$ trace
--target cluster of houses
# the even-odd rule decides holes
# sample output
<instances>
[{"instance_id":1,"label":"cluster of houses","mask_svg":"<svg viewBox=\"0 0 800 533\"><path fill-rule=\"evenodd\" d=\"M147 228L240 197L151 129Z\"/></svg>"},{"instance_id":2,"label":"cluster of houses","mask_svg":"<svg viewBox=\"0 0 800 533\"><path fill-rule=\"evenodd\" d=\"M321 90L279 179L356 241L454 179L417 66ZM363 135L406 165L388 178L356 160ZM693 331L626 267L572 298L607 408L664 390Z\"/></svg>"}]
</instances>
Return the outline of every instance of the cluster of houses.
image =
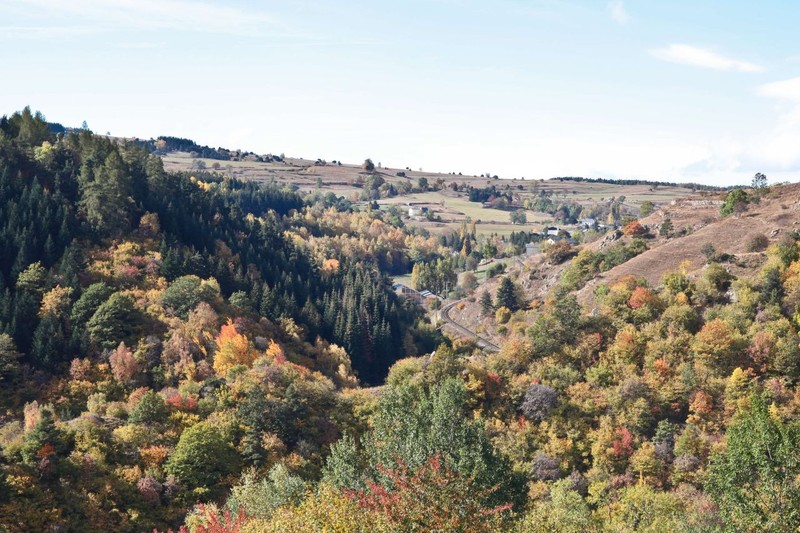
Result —
<instances>
[{"instance_id":1,"label":"cluster of houses","mask_svg":"<svg viewBox=\"0 0 800 533\"><path fill-rule=\"evenodd\" d=\"M394 283L392 287L397 295L403 298L412 300L426 308L432 301L437 300L442 301L441 297L427 290L418 291L401 283Z\"/></svg>"},{"instance_id":2,"label":"cluster of houses","mask_svg":"<svg viewBox=\"0 0 800 533\"><path fill-rule=\"evenodd\" d=\"M557 242L564 241L576 246L578 242L570 236L568 231L564 228L560 228L556 226L547 226L542 232L542 238L540 242L526 243L525 255L531 256L540 252L539 247L542 241L552 244ZM616 226L599 223L596 218L581 218L574 229L585 232L591 230L603 231L616 228Z\"/></svg>"}]
</instances>

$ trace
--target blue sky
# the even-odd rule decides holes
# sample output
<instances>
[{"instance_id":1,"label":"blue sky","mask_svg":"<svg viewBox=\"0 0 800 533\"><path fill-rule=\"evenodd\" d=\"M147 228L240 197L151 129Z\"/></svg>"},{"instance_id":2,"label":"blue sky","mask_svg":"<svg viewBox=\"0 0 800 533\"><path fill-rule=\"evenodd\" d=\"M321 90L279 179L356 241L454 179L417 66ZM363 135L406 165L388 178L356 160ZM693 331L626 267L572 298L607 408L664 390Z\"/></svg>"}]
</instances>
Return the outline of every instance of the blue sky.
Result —
<instances>
[{"instance_id":1,"label":"blue sky","mask_svg":"<svg viewBox=\"0 0 800 533\"><path fill-rule=\"evenodd\" d=\"M719 184L746 183L755 172L765 172L771 181L800 180L800 41L796 29L800 7L789 1L738 2L640 1L463 0L224 2L169 0L0 0L0 62L5 77L0 94L0 113L10 113L29 104L64 125L79 125L84 119L95 132L149 138L164 134L189 137L203 144L357 163L367 157L391 166L533 178L571 175L692 181Z\"/></svg>"}]
</instances>

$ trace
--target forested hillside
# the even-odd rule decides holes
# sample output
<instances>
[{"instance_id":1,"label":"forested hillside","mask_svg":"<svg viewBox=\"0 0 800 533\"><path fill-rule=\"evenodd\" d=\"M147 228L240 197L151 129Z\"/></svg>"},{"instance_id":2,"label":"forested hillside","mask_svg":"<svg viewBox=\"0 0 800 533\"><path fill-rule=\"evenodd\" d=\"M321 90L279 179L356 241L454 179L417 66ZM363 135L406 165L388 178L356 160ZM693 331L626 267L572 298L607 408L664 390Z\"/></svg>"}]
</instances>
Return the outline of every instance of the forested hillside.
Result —
<instances>
[{"instance_id":1,"label":"forested hillside","mask_svg":"<svg viewBox=\"0 0 800 533\"><path fill-rule=\"evenodd\" d=\"M300 227L291 217L304 209L304 200L289 190L203 174L167 174L159 158L134 144L118 143L83 130L54 137L43 118L27 109L0 122L0 366L3 382L3 445L15 487L26 489L2 507L11 529L38 530L32 524L64 523L72 530L103 529L102 524L138 530L180 522L182 504L167 505L173 517L138 522L131 517L153 503L128 494L145 475L140 436L116 437L147 427L151 452L165 456L150 465L159 467L186 427L215 410L204 404L218 394L228 372L248 373L256 360L271 360L277 374L300 372L269 399L241 392L280 407L253 414L278 418L260 421L244 464L258 462L265 453L260 439L268 427L285 452L303 462L318 463L322 448L341 432L332 394L337 387L381 382L395 359L432 350L439 337L421 323L420 310L396 298L389 280L370 262L332 254L324 264L288 233ZM155 402L135 427L123 428L141 397ZM183 478L181 489L189 499L204 484ZM144 468L138 480L120 471L124 468ZM225 434L225 443L246 441L247 437ZM222 470L238 473L238 457ZM84 490L96 495L96 500L79 501ZM52 509L52 515L34 516L41 507Z\"/></svg>"},{"instance_id":2,"label":"forested hillside","mask_svg":"<svg viewBox=\"0 0 800 533\"><path fill-rule=\"evenodd\" d=\"M379 531L795 531L800 525L800 336L800 253L795 232L750 236L746 262L711 246L698 269L684 265L651 283L636 275L601 277L648 253L655 239L640 222L626 219L620 243L577 249L565 239L543 247L544 254L492 264L481 287L476 275L480 262L519 253L532 235L481 235L470 224L440 238L405 226L399 210L359 206L322 192L302 196L288 187L243 181L212 172L168 173L148 148L78 130L54 135L42 116L24 110L0 121L0 531L188 531L192 532ZM420 290L425 283L464 304L480 304L482 327L497 322L498 353L482 352L473 342L447 340L426 321L422 307L397 297L385 272L408 274ZM745 217L750 204L780 202L780 189L731 192L722 210L725 217ZM521 284L548 279L547 262L555 273L545 298L534 300ZM800 219L795 203L779 207L781 220ZM690 234L665 230L660 238L675 244ZM592 287L591 307L583 308L575 294Z\"/></svg>"}]
</instances>

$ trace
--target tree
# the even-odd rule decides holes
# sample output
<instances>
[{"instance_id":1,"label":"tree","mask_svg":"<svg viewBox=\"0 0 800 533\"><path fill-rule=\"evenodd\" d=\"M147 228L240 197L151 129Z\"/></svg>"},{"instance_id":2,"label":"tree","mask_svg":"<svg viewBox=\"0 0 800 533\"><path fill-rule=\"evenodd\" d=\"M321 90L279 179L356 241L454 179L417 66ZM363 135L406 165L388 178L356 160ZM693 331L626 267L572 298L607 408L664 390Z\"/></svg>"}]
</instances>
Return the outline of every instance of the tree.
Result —
<instances>
[{"instance_id":1,"label":"tree","mask_svg":"<svg viewBox=\"0 0 800 533\"><path fill-rule=\"evenodd\" d=\"M138 328L139 315L130 296L115 292L107 301L100 305L87 324L87 329L91 341L103 348L112 349L125 340L129 340Z\"/></svg>"},{"instance_id":2,"label":"tree","mask_svg":"<svg viewBox=\"0 0 800 533\"><path fill-rule=\"evenodd\" d=\"M527 419L536 422L540 422L547 418L552 411L558 404L558 393L552 388L543 384L535 383L527 389L522 403L520 409Z\"/></svg>"},{"instance_id":3,"label":"tree","mask_svg":"<svg viewBox=\"0 0 800 533\"><path fill-rule=\"evenodd\" d=\"M18 352L13 338L6 333L0 333L0 388L7 389L12 387L9 382L13 383L15 378L20 371L19 358L23 355Z\"/></svg>"},{"instance_id":4,"label":"tree","mask_svg":"<svg viewBox=\"0 0 800 533\"><path fill-rule=\"evenodd\" d=\"M465 289L470 292L478 287L478 281L476 275L470 271L466 271L462 276L461 282L461 286Z\"/></svg>"},{"instance_id":5,"label":"tree","mask_svg":"<svg viewBox=\"0 0 800 533\"><path fill-rule=\"evenodd\" d=\"M130 228L129 214L131 206L128 200L132 193L132 182L130 174L117 150L112 150L106 159L103 165L94 168L87 164L83 167L80 180L82 196L81 201L82 205L86 210L86 215L88 220L96 230L102 234L118 235Z\"/></svg>"},{"instance_id":6,"label":"tree","mask_svg":"<svg viewBox=\"0 0 800 533\"><path fill-rule=\"evenodd\" d=\"M52 289L44 294L39 313L40 317L51 315L58 320L62 320L66 318L71 304L71 297L74 290L70 287L63 287L57 285Z\"/></svg>"},{"instance_id":7,"label":"tree","mask_svg":"<svg viewBox=\"0 0 800 533\"><path fill-rule=\"evenodd\" d=\"M647 229L643 226L636 220L634 220L625 225L623 229L623 234L630 236L641 236L647 234Z\"/></svg>"},{"instance_id":8,"label":"tree","mask_svg":"<svg viewBox=\"0 0 800 533\"><path fill-rule=\"evenodd\" d=\"M736 188L729 192L723 205L721 206L720 211L721 216L727 216L736 213L740 213L746 210L749 199L747 192L740 188Z\"/></svg>"},{"instance_id":9,"label":"tree","mask_svg":"<svg viewBox=\"0 0 800 533\"><path fill-rule=\"evenodd\" d=\"M480 300L481 312L484 317L492 316L491 315L494 309L494 308L491 296L488 290L484 290L481 296Z\"/></svg>"},{"instance_id":10,"label":"tree","mask_svg":"<svg viewBox=\"0 0 800 533\"><path fill-rule=\"evenodd\" d=\"M767 188L767 176L761 173L756 173L752 180L752 188L757 190Z\"/></svg>"},{"instance_id":11,"label":"tree","mask_svg":"<svg viewBox=\"0 0 800 533\"><path fill-rule=\"evenodd\" d=\"M510 220L512 224L523 224L523 225L527 223L527 216L525 210L521 209L517 209L510 213Z\"/></svg>"},{"instance_id":12,"label":"tree","mask_svg":"<svg viewBox=\"0 0 800 533\"><path fill-rule=\"evenodd\" d=\"M45 118L41 112L32 113L28 105L20 112L14 113L9 120L12 128L16 133L16 138L20 143L31 147L35 147L41 145L45 141L52 138L52 136Z\"/></svg>"},{"instance_id":13,"label":"tree","mask_svg":"<svg viewBox=\"0 0 800 533\"><path fill-rule=\"evenodd\" d=\"M566 241L559 241L554 243L543 246L542 252L551 264L560 264L570 257L575 253L571 245Z\"/></svg>"},{"instance_id":14,"label":"tree","mask_svg":"<svg viewBox=\"0 0 800 533\"><path fill-rule=\"evenodd\" d=\"M137 376L139 372L139 365L130 348L127 347L122 341L117 348L113 351L109 357L109 361L114 378L121 384L127 384Z\"/></svg>"},{"instance_id":15,"label":"tree","mask_svg":"<svg viewBox=\"0 0 800 533\"><path fill-rule=\"evenodd\" d=\"M674 226L671 219L665 219L661 226L659 230L659 234L663 237L670 237L674 229Z\"/></svg>"},{"instance_id":16,"label":"tree","mask_svg":"<svg viewBox=\"0 0 800 533\"><path fill-rule=\"evenodd\" d=\"M176 316L186 319L190 310L194 308L200 301L211 302L218 294L215 280L210 280L213 283L205 282L195 275L186 275L175 279L165 291L162 296L162 304L167 308L172 310Z\"/></svg>"},{"instance_id":17,"label":"tree","mask_svg":"<svg viewBox=\"0 0 800 533\"><path fill-rule=\"evenodd\" d=\"M566 479L555 483L551 486L549 498L537 501L531 510L522 517L513 531L520 533L549 533L555 531L563 533L583 533L589 531L598 531L602 529L599 524L592 516L590 508L581 494L572 488L570 480Z\"/></svg>"},{"instance_id":18,"label":"tree","mask_svg":"<svg viewBox=\"0 0 800 533\"><path fill-rule=\"evenodd\" d=\"M800 446L800 428L797 423L785 424L771 415L763 395L753 395L750 400L750 409L740 414L727 430L727 449L712 458L705 487L716 503L730 528L741 531L795 531L800 525L800 487L797 483L797 478L800 473L800 455L796 452Z\"/></svg>"},{"instance_id":19,"label":"tree","mask_svg":"<svg viewBox=\"0 0 800 533\"><path fill-rule=\"evenodd\" d=\"M437 455L441 458L442 465L469 480L474 491L487 491L496 485L498 490L484 494L484 503L490 506L521 502L524 497L524 484L521 476L511 470L507 460L496 453L485 431L482 420L473 419L465 385L460 379L449 378L425 392L416 385L389 386L381 396L372 428L363 439L363 463L368 465L361 473L362 479L378 483L388 489L391 485L384 469L407 468L412 471L420 467ZM334 446L329 463L348 461L357 469L359 464L351 446L340 450Z\"/></svg>"},{"instance_id":20,"label":"tree","mask_svg":"<svg viewBox=\"0 0 800 533\"><path fill-rule=\"evenodd\" d=\"M365 171L371 172L375 170L375 166L373 162L370 158L367 158L362 164L362 169L367 170Z\"/></svg>"},{"instance_id":21,"label":"tree","mask_svg":"<svg viewBox=\"0 0 800 533\"><path fill-rule=\"evenodd\" d=\"M422 191L427 191L429 187L429 185L428 181L426 177L420 177L417 182L418 188Z\"/></svg>"},{"instance_id":22,"label":"tree","mask_svg":"<svg viewBox=\"0 0 800 533\"><path fill-rule=\"evenodd\" d=\"M63 455L68 451L69 443L65 434L56 424L51 409L43 408L40 413L40 418L32 430L26 434L21 448L20 453L24 461L29 464L35 464L38 462L49 460L55 456Z\"/></svg>"},{"instance_id":23,"label":"tree","mask_svg":"<svg viewBox=\"0 0 800 533\"><path fill-rule=\"evenodd\" d=\"M35 294L42 295L45 289L47 278L47 272L39 261L38 261L27 266L18 276L16 286L18 290L25 291Z\"/></svg>"},{"instance_id":24,"label":"tree","mask_svg":"<svg viewBox=\"0 0 800 533\"><path fill-rule=\"evenodd\" d=\"M259 519L268 519L278 507L285 505L296 505L302 502L305 497L308 488L305 482L299 476L291 475L284 464L280 463L271 468L267 476L259 481L255 475L255 471L251 471L243 475L240 483L232 488L225 505L232 513L236 513L243 509L247 517Z\"/></svg>"},{"instance_id":25,"label":"tree","mask_svg":"<svg viewBox=\"0 0 800 533\"><path fill-rule=\"evenodd\" d=\"M653 213L655 209L655 206L652 201L646 200L641 205L639 211L640 217L646 217Z\"/></svg>"},{"instance_id":26,"label":"tree","mask_svg":"<svg viewBox=\"0 0 800 533\"><path fill-rule=\"evenodd\" d=\"M93 284L86 288L81 296L74 304L71 311L70 320L73 326L82 326L87 323L97 310L111 295L113 291L110 287L103 282Z\"/></svg>"},{"instance_id":27,"label":"tree","mask_svg":"<svg viewBox=\"0 0 800 533\"><path fill-rule=\"evenodd\" d=\"M396 531L454 531L489 532L502 530L502 520L510 515L511 504L492 506L487 503L492 492L498 490L497 486L484 489L476 489L469 480L445 465L437 453L417 469L409 469L401 460L396 468L381 468L382 473L389 479L385 486L375 483L369 483L367 489L352 493L362 508L375 512L385 517Z\"/></svg>"},{"instance_id":28,"label":"tree","mask_svg":"<svg viewBox=\"0 0 800 533\"><path fill-rule=\"evenodd\" d=\"M388 533L397 529L388 526L376 513L363 509L355 499L344 494L330 485L322 482L317 491L310 492L302 503L296 506L284 506L277 509L269 521L254 524L249 530L267 533L276 533L314 531L321 531L343 533Z\"/></svg>"},{"instance_id":29,"label":"tree","mask_svg":"<svg viewBox=\"0 0 800 533\"><path fill-rule=\"evenodd\" d=\"M227 324L223 325L218 336L216 337L217 351L214 358L213 366L218 375L224 376L230 368L236 365L243 365L250 366L258 355L247 338L238 332L232 321L228 320Z\"/></svg>"},{"instance_id":30,"label":"tree","mask_svg":"<svg viewBox=\"0 0 800 533\"><path fill-rule=\"evenodd\" d=\"M505 307L513 312L521 308L521 304L519 296L520 288L512 281L510 277L506 276L501 279L496 294L495 306L498 308Z\"/></svg>"},{"instance_id":31,"label":"tree","mask_svg":"<svg viewBox=\"0 0 800 533\"><path fill-rule=\"evenodd\" d=\"M499 324L506 324L510 320L511 316L511 312L506 306L501 306L496 309L495 314L495 321Z\"/></svg>"},{"instance_id":32,"label":"tree","mask_svg":"<svg viewBox=\"0 0 800 533\"><path fill-rule=\"evenodd\" d=\"M708 263L710 263L714 261L716 257L716 250L712 243L708 242L708 243L704 244L701 249L701 253L705 256Z\"/></svg>"},{"instance_id":33,"label":"tree","mask_svg":"<svg viewBox=\"0 0 800 533\"><path fill-rule=\"evenodd\" d=\"M149 425L164 422L169 413L164 399L154 391L148 390L142 396L130 412L128 419L130 423Z\"/></svg>"},{"instance_id":34,"label":"tree","mask_svg":"<svg viewBox=\"0 0 800 533\"><path fill-rule=\"evenodd\" d=\"M173 452L164 467L164 472L175 476L190 489L201 489L194 492L199 496L206 496L213 492L212 488L226 477L238 471L239 457L229 440L219 429L206 422L200 422L184 430Z\"/></svg>"},{"instance_id":35,"label":"tree","mask_svg":"<svg viewBox=\"0 0 800 533\"><path fill-rule=\"evenodd\" d=\"M769 240L766 235L757 233L750 236L747 241L746 246L746 252L761 252L767 249L769 245Z\"/></svg>"}]
</instances>

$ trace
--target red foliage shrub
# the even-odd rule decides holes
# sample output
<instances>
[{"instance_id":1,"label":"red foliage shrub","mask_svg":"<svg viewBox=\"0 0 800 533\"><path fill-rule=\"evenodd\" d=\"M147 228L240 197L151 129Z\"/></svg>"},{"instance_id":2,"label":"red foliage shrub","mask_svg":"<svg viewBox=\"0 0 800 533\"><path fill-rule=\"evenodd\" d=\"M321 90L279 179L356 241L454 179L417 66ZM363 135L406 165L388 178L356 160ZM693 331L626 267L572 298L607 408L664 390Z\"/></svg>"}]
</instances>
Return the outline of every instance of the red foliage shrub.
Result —
<instances>
[{"instance_id":1,"label":"red foliage shrub","mask_svg":"<svg viewBox=\"0 0 800 533\"><path fill-rule=\"evenodd\" d=\"M616 458L623 458L630 457L633 452L633 437L630 431L624 427L618 427L615 432L615 437L612 443L613 453Z\"/></svg>"}]
</instances>

